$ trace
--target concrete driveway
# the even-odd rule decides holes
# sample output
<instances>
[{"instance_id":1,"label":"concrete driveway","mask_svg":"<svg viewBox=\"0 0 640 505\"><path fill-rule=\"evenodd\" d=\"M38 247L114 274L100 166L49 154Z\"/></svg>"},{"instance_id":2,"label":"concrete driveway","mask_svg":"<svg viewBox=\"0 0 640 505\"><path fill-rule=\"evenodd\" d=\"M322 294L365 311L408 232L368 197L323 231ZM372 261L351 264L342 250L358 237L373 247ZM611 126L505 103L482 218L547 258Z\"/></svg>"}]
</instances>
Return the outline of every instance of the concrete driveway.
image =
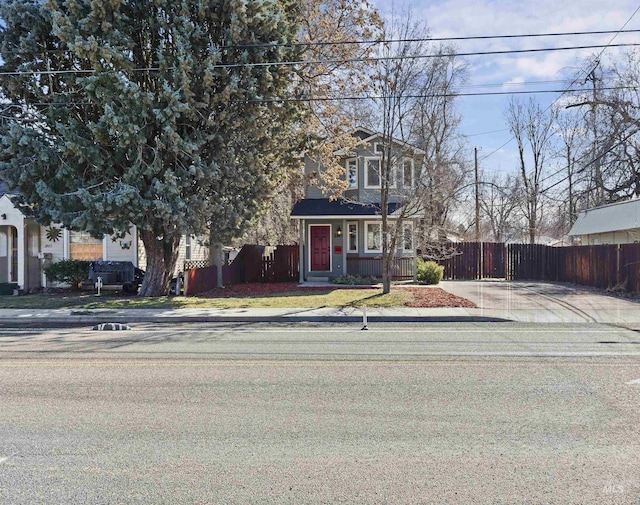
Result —
<instances>
[{"instance_id":1,"label":"concrete driveway","mask_svg":"<svg viewBox=\"0 0 640 505\"><path fill-rule=\"evenodd\" d=\"M442 281L439 286L450 293L463 297L474 302L479 308L469 310L477 315L502 318L525 322L581 322L632 325L640 325L640 302L607 295L601 291L586 287L542 282L504 281Z\"/></svg>"}]
</instances>

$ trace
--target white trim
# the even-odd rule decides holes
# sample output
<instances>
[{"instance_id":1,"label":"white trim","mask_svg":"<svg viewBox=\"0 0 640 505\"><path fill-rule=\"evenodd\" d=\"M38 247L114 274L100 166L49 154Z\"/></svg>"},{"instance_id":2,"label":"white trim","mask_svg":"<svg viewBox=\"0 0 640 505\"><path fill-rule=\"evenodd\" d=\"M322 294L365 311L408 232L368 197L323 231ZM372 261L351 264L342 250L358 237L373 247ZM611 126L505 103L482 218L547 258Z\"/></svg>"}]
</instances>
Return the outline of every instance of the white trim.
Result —
<instances>
[{"instance_id":1,"label":"white trim","mask_svg":"<svg viewBox=\"0 0 640 505\"><path fill-rule=\"evenodd\" d=\"M362 132L369 135L356 143L356 147L363 145L371 144L374 139L383 137L382 133L374 131L364 127L358 127L352 131L352 135ZM391 143L401 146L408 150L410 150L416 154L421 155L425 154L425 151L409 143L396 138L391 138ZM341 149L334 151L334 155L340 156L346 154L344 150Z\"/></svg>"},{"instance_id":2,"label":"white trim","mask_svg":"<svg viewBox=\"0 0 640 505\"><path fill-rule=\"evenodd\" d=\"M402 146L412 151L416 154L425 154L427 152L411 144L396 138L392 137L390 140L391 144L394 144ZM372 144L372 140L376 138L383 137L383 133L374 133L367 137L360 142L358 142L358 145L363 144ZM363 128L358 128L358 130L365 131L366 134L370 132Z\"/></svg>"},{"instance_id":3,"label":"white trim","mask_svg":"<svg viewBox=\"0 0 640 505\"><path fill-rule=\"evenodd\" d=\"M382 239L383 241L382 232L382 223L377 221L364 221L364 253L382 253ZM375 224L380 226L380 249L369 249L368 244L368 224Z\"/></svg>"},{"instance_id":4,"label":"white trim","mask_svg":"<svg viewBox=\"0 0 640 505\"><path fill-rule=\"evenodd\" d=\"M415 163L413 158L404 157L402 160L402 181L403 189L413 189L415 185ZM411 162L411 182L410 186L405 186L405 175L404 171L406 162Z\"/></svg>"},{"instance_id":5,"label":"white trim","mask_svg":"<svg viewBox=\"0 0 640 505\"><path fill-rule=\"evenodd\" d=\"M346 221L346 243L347 247L344 249L349 253L359 253L359 246L358 241L359 237L358 228L358 221ZM349 248L350 244L350 232L349 228L352 224L355 225L355 250L352 250Z\"/></svg>"},{"instance_id":6,"label":"white trim","mask_svg":"<svg viewBox=\"0 0 640 505\"><path fill-rule=\"evenodd\" d=\"M359 185L358 168L358 161L357 157L350 157L345 160L345 165L346 179L348 186L348 190L358 189ZM351 187L351 184L349 176L350 162L355 162L355 185Z\"/></svg>"},{"instance_id":7,"label":"white trim","mask_svg":"<svg viewBox=\"0 0 640 505\"><path fill-rule=\"evenodd\" d=\"M70 259L70 234L69 230L65 227L64 229L63 227L63 259L67 260Z\"/></svg>"},{"instance_id":8,"label":"white trim","mask_svg":"<svg viewBox=\"0 0 640 505\"><path fill-rule=\"evenodd\" d=\"M108 244L107 240L108 236L106 234L104 235L103 236L103 247L102 258L105 262L106 261L109 259L107 250Z\"/></svg>"},{"instance_id":9,"label":"white trim","mask_svg":"<svg viewBox=\"0 0 640 505\"><path fill-rule=\"evenodd\" d=\"M308 224L308 259L309 273L314 272L333 272L333 263L332 259L333 253L333 224ZM330 232L329 235L330 240L329 249L329 254L330 266L329 270L311 270L312 266L311 255L312 251L311 242L311 227L329 227Z\"/></svg>"},{"instance_id":10,"label":"white trim","mask_svg":"<svg viewBox=\"0 0 640 505\"><path fill-rule=\"evenodd\" d=\"M382 180L382 158L375 156L370 156L368 157L364 157L364 189L380 189ZM378 171L378 181L379 181L377 185L373 185L369 184L369 175L368 162L374 160L378 161L379 166Z\"/></svg>"},{"instance_id":11,"label":"white trim","mask_svg":"<svg viewBox=\"0 0 640 505\"><path fill-rule=\"evenodd\" d=\"M343 220L342 225L344 231L342 237L342 275L347 275L347 250L346 243L349 238L345 239L348 234L348 225L346 220Z\"/></svg>"},{"instance_id":12,"label":"white trim","mask_svg":"<svg viewBox=\"0 0 640 505\"><path fill-rule=\"evenodd\" d=\"M381 142L374 142L373 145L373 152L376 154L380 153L381 155L384 151L384 144ZM379 146L383 146L381 150L378 150Z\"/></svg>"}]
</instances>

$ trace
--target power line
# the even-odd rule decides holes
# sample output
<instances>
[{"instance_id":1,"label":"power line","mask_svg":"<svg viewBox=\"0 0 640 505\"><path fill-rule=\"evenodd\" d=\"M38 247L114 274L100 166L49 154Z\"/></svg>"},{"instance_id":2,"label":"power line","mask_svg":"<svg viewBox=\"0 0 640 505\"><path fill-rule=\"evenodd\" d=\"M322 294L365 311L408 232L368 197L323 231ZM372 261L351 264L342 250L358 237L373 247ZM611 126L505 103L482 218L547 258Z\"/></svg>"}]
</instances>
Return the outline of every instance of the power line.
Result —
<instances>
[{"instance_id":1,"label":"power line","mask_svg":"<svg viewBox=\"0 0 640 505\"><path fill-rule=\"evenodd\" d=\"M582 89L570 90L562 89L560 90L533 90L513 91L491 92L462 92L403 95L402 98L409 99L470 97L485 96L517 95L526 94L560 93L569 92L582 92ZM257 103L304 103L317 102L350 101L380 100L388 97L380 95L364 95L362 96L326 97L292 98L279 98L246 100L246 102ZM10 103L0 104L6 107L37 106L50 106L87 105L98 105L94 102L82 102L71 101L67 102L40 102L18 103ZM606 90L615 90L632 89L637 90L638 86L613 86L599 89ZM467 137L477 136L492 133L507 131L508 128L487 132L465 135ZM486 159L487 156L480 160Z\"/></svg>"},{"instance_id":2,"label":"power line","mask_svg":"<svg viewBox=\"0 0 640 505\"><path fill-rule=\"evenodd\" d=\"M557 89L553 90L533 90L489 92L467 92L435 93L411 95L404 95L396 98L410 99L433 98L450 98L463 97L486 96L516 95L533 94L580 92L585 91L581 89L566 90L568 89ZM280 102L285 103L294 102L316 102L349 101L380 100L390 97L381 95L367 95L363 96L325 97L293 98L284 98L262 99L250 100L253 102L268 102ZM638 86L613 86L600 88L602 90L609 90L638 89Z\"/></svg>"},{"instance_id":3,"label":"power line","mask_svg":"<svg viewBox=\"0 0 640 505\"><path fill-rule=\"evenodd\" d=\"M614 36L609 40L608 44L604 46L597 56L592 61L590 67L597 63L604 52L609 47L615 47L614 45L610 45L620 33L625 33L624 29L640 10L640 3L638 6L622 26L619 30L615 31ZM533 119L529 124L535 120L541 115L545 113L554 106L557 100L566 93L570 91L570 88L578 82L582 75L588 75L593 69L586 71L583 69L573 81L569 85L567 90L562 92L561 96L555 99L548 107ZM513 135L512 137L498 148L479 160L482 161L488 158L498 152L515 139ZM552 135L556 134L552 131Z\"/></svg>"},{"instance_id":4,"label":"power line","mask_svg":"<svg viewBox=\"0 0 640 505\"><path fill-rule=\"evenodd\" d=\"M369 45L422 42L443 42L504 39L532 38L587 35L600 35L626 33L638 33L640 30L636 29L630 30L611 30L589 31L536 33L520 34L493 35L442 37L407 38L397 39L354 40L338 41L307 42L299 43L276 43L254 44L244 44L221 46L221 49L248 48L283 47L335 46L340 45Z\"/></svg>"},{"instance_id":5,"label":"power line","mask_svg":"<svg viewBox=\"0 0 640 505\"><path fill-rule=\"evenodd\" d=\"M294 48L299 47L353 45L370 45L423 42L443 42L510 39L554 37L590 35L599 35L627 33L639 33L640 29L631 29L629 30L608 30L586 31L558 32L517 34L491 35L444 37L407 38L395 39L350 40L338 41L294 42L242 44L232 44L217 46L221 50L278 47L287 47ZM54 49L29 51L17 50L4 50L1 54L42 54L71 52L67 49Z\"/></svg>"},{"instance_id":6,"label":"power line","mask_svg":"<svg viewBox=\"0 0 640 505\"><path fill-rule=\"evenodd\" d=\"M509 50L481 51L457 53L442 53L396 56L387 56L316 60L278 61L247 63L218 63L206 66L208 68L245 68L279 66L296 66L338 64L362 62L387 61L396 61L455 57L483 56L494 55L518 54L591 49L614 47L638 47L640 43L620 43L622 44L606 45L566 46L562 47ZM120 72L121 70L78 69L74 70L48 70L10 71L0 72L0 76L41 75L58 74L80 74ZM136 68L128 70L128 72L154 72L162 70L174 70L176 67L167 67L162 69L158 67L149 67L147 68Z\"/></svg>"}]
</instances>

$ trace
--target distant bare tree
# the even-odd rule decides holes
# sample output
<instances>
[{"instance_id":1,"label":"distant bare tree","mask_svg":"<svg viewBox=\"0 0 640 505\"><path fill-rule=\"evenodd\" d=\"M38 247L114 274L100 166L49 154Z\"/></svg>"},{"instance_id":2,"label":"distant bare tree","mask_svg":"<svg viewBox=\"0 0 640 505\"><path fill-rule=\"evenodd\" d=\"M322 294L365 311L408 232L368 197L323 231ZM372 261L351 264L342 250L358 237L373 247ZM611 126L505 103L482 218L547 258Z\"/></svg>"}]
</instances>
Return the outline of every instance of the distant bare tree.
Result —
<instances>
[{"instance_id":1,"label":"distant bare tree","mask_svg":"<svg viewBox=\"0 0 640 505\"><path fill-rule=\"evenodd\" d=\"M489 181L485 181L481 186L480 208L490 231L491 239L496 242L504 242L512 238L519 232L520 228L517 223L519 210L521 206L522 190L522 182L518 175L505 175L493 174Z\"/></svg>"},{"instance_id":2,"label":"distant bare tree","mask_svg":"<svg viewBox=\"0 0 640 505\"><path fill-rule=\"evenodd\" d=\"M423 238L429 240L445 240L448 217L462 186L469 180L469 157L465 151L466 143L459 131L461 118L453 103L457 88L467 80L467 67L455 54L455 48L448 46L442 46L434 53L441 56L428 60L423 75L419 93L421 97L411 112L410 135L411 140L425 151L420 178L421 190L419 196L425 216L424 223Z\"/></svg>"},{"instance_id":3,"label":"distant bare tree","mask_svg":"<svg viewBox=\"0 0 640 505\"><path fill-rule=\"evenodd\" d=\"M509 104L506 114L508 125L517 143L518 151L519 172L523 188L524 196L522 203L522 211L527 222L529 243L535 243L536 236L543 217L543 200L542 187L547 158L551 151L552 147L553 126L557 114L554 109L542 110L538 103L532 100L525 104L513 98Z\"/></svg>"}]
</instances>

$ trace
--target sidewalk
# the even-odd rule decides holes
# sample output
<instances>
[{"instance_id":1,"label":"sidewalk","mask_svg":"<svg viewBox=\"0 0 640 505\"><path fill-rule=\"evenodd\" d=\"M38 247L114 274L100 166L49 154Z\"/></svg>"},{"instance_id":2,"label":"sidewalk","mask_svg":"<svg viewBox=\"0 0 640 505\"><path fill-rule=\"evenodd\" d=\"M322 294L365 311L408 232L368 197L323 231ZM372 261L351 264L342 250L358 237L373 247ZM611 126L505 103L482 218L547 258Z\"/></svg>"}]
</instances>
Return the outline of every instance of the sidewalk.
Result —
<instances>
[{"instance_id":1,"label":"sidewalk","mask_svg":"<svg viewBox=\"0 0 640 505\"><path fill-rule=\"evenodd\" d=\"M0 309L0 326L29 326L33 327L79 325L93 325L107 322L130 323L170 323L245 322L249 323L264 322L339 322L362 323L364 314L363 309L325 308L293 309L122 309L117 310L105 309ZM505 319L482 313L481 309L451 308L416 308L398 307L394 308L367 308L367 322L471 322L504 321Z\"/></svg>"},{"instance_id":2,"label":"sidewalk","mask_svg":"<svg viewBox=\"0 0 640 505\"><path fill-rule=\"evenodd\" d=\"M449 292L468 299L476 304L478 308L414 308L404 307L367 309L367 322L497 322L510 321L536 323L599 323L623 325L640 325L640 303L606 295L601 292L587 288L546 283L491 281L444 281L438 286ZM336 322L363 323L363 309L322 307L305 309L53 309L0 309L0 326L22 326L26 327L94 325L107 322L132 323L247 322Z\"/></svg>"}]
</instances>

